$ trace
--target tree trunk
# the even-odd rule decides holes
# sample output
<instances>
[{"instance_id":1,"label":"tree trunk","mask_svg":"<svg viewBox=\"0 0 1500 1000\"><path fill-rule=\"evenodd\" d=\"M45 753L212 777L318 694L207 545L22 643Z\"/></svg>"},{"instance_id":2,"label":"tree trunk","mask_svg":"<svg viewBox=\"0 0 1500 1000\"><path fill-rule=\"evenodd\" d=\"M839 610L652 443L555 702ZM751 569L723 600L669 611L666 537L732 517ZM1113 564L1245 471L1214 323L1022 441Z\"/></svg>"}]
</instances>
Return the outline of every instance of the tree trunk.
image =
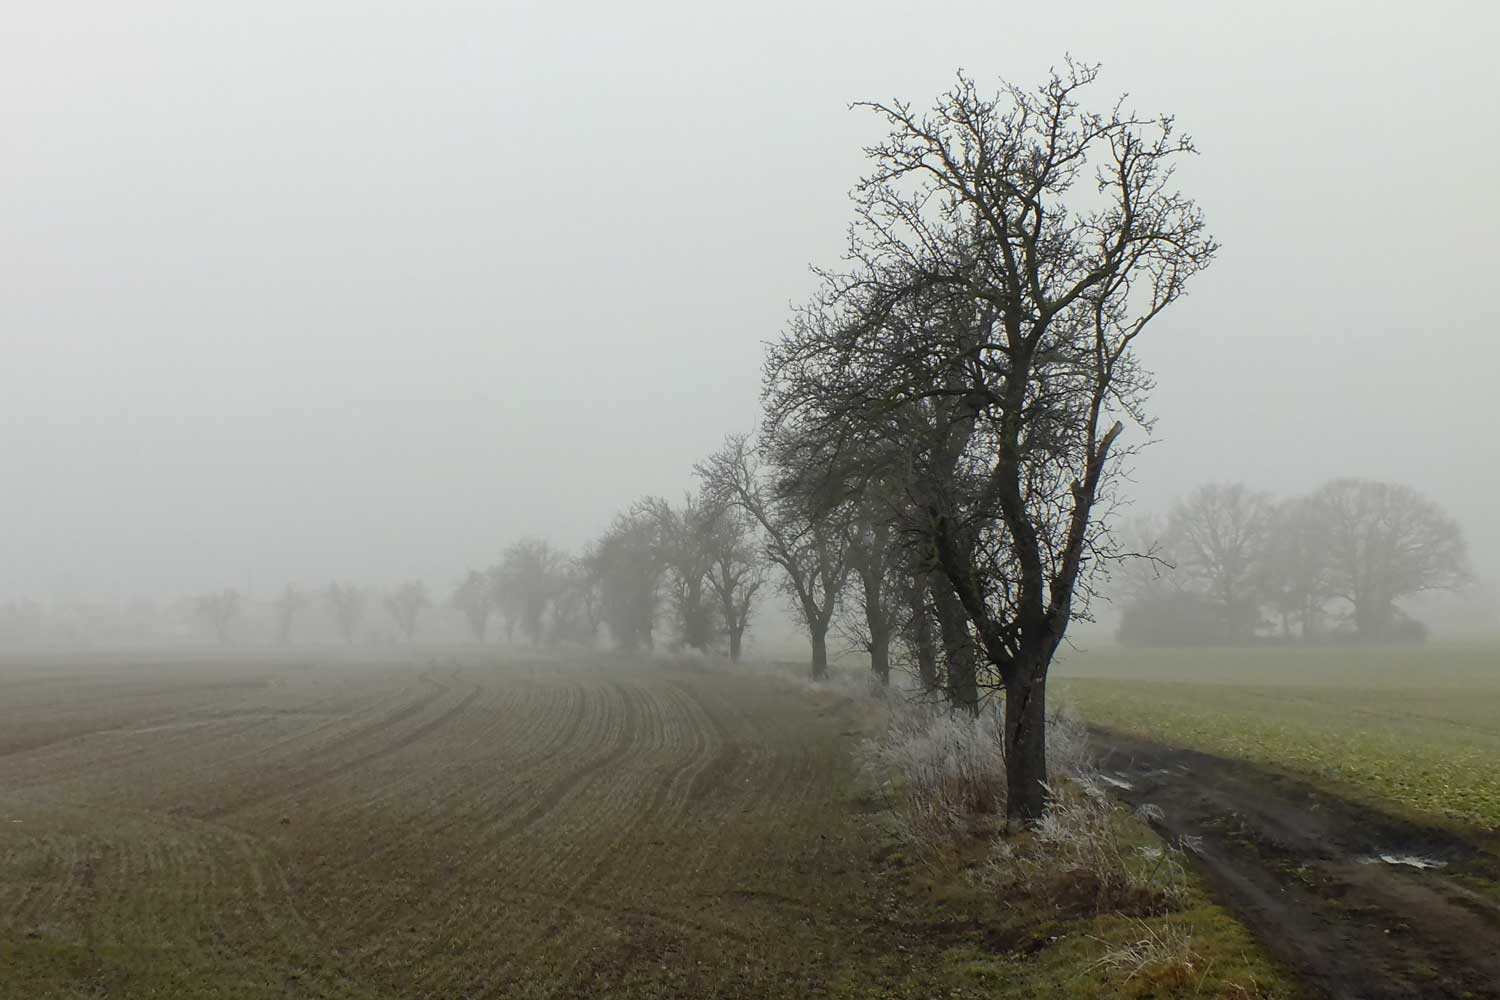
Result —
<instances>
[{"instance_id":1,"label":"tree trunk","mask_svg":"<svg viewBox=\"0 0 1500 1000\"><path fill-rule=\"evenodd\" d=\"M810 626L811 656L811 674L814 679L822 679L828 673L827 624L815 624Z\"/></svg>"},{"instance_id":2,"label":"tree trunk","mask_svg":"<svg viewBox=\"0 0 1500 1000\"><path fill-rule=\"evenodd\" d=\"M702 579L686 587L682 609L684 640L687 646L701 652L707 651L710 639L710 630L707 612L702 596Z\"/></svg>"},{"instance_id":3,"label":"tree trunk","mask_svg":"<svg viewBox=\"0 0 1500 1000\"><path fill-rule=\"evenodd\" d=\"M1005 736L1007 791L1007 820L1012 823L1029 824L1041 818L1046 802L1047 761L1046 756L1045 673L1033 668L1017 670L1014 680L1006 685Z\"/></svg>"},{"instance_id":4,"label":"tree trunk","mask_svg":"<svg viewBox=\"0 0 1500 1000\"><path fill-rule=\"evenodd\" d=\"M865 617L870 642L869 647L872 671L882 685L888 686L890 673L890 637L891 629L885 605L885 593L882 575L869 570L861 570L861 580L865 598Z\"/></svg>"},{"instance_id":5,"label":"tree trunk","mask_svg":"<svg viewBox=\"0 0 1500 1000\"><path fill-rule=\"evenodd\" d=\"M911 619L911 642L923 691L930 692L939 690L941 683L938 673L937 656L926 599L927 589L925 580L915 580L908 591Z\"/></svg>"},{"instance_id":6,"label":"tree trunk","mask_svg":"<svg viewBox=\"0 0 1500 1000\"><path fill-rule=\"evenodd\" d=\"M731 663L739 663L741 655L742 637L744 629L743 626L731 626L729 629L729 655Z\"/></svg>"},{"instance_id":7,"label":"tree trunk","mask_svg":"<svg viewBox=\"0 0 1500 1000\"><path fill-rule=\"evenodd\" d=\"M889 686L891 669L890 651L891 641L890 629L886 628L879 631L872 631L870 645L871 668L874 675L882 686Z\"/></svg>"},{"instance_id":8,"label":"tree trunk","mask_svg":"<svg viewBox=\"0 0 1500 1000\"><path fill-rule=\"evenodd\" d=\"M946 579L934 578L932 592L937 609L944 654L945 675L944 686L950 703L972 715L978 715L979 705L977 674L977 653L973 637L963 608Z\"/></svg>"}]
</instances>

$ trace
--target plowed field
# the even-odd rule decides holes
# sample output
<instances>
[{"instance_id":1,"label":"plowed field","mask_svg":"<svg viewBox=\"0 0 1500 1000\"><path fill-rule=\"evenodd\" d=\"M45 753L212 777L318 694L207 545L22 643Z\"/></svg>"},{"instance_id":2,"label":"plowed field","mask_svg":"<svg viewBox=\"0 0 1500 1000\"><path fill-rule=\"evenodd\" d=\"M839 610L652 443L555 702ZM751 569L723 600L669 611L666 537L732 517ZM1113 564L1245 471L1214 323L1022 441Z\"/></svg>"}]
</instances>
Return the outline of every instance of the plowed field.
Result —
<instances>
[{"instance_id":1,"label":"plowed field","mask_svg":"<svg viewBox=\"0 0 1500 1000\"><path fill-rule=\"evenodd\" d=\"M873 954L891 955L902 945L879 934L879 887L863 876L870 857L850 800L848 706L765 681L718 672L592 660L572 663L424 654L395 664L282 658L14 660L0 664L0 997L148 996L251 997L817 996Z\"/></svg>"}]
</instances>

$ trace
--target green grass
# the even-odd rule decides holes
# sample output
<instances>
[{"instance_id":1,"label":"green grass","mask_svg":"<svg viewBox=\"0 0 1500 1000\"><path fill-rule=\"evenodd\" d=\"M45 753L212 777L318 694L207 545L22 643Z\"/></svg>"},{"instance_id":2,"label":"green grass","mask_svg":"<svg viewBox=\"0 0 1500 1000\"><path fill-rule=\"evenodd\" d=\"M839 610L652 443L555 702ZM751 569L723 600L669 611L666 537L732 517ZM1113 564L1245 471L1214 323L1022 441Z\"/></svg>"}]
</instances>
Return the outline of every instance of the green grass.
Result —
<instances>
[{"instance_id":1,"label":"green grass","mask_svg":"<svg viewBox=\"0 0 1500 1000\"><path fill-rule=\"evenodd\" d=\"M1299 997L1300 991L1287 976L1263 958L1247 932L1221 909L1204 903L1163 918L1140 920L1112 915L1048 926L1048 946L1031 955L997 953L981 942L953 944L937 955L934 965L920 970L900 969L905 956L892 954L886 961L890 975L873 980L868 969L835 984L831 996L849 1000L890 996L892 988L906 995L984 997L990 1000L1029 1000L1034 997L1061 1000L1209 1000L1220 997L1242 997L1246 1000ZM1148 933L1160 933L1168 923L1186 934L1189 951L1180 962L1162 963L1136 971L1107 967L1100 962L1109 951L1133 945Z\"/></svg>"},{"instance_id":2,"label":"green grass","mask_svg":"<svg viewBox=\"0 0 1500 1000\"><path fill-rule=\"evenodd\" d=\"M1129 733L1245 759L1314 780L1371 804L1493 836L1500 828L1500 643L1436 643L1385 647L1287 647L1142 649L1110 646L1071 652L1058 662L1056 687L1089 721Z\"/></svg>"}]
</instances>

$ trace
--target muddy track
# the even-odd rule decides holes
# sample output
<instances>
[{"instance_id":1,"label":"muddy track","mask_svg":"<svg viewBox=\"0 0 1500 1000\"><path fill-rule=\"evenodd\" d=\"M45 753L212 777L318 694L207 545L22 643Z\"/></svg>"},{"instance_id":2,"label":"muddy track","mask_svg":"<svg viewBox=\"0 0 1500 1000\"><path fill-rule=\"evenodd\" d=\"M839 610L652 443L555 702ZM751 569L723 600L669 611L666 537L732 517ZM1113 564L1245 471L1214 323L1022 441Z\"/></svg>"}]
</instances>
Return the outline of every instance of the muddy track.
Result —
<instances>
[{"instance_id":1,"label":"muddy track","mask_svg":"<svg viewBox=\"0 0 1500 1000\"><path fill-rule=\"evenodd\" d=\"M1124 800L1135 806L1152 805L1153 825L1167 838L1184 844L1223 901L1317 994L1341 1000L1394 1000L1398 998L1500 998L1500 896L1475 890L1474 885L1500 884L1500 860L1451 832L1403 821L1241 762L1096 731L1102 766ZM1381 860L1382 855L1392 859L1425 859L1442 867L1420 868Z\"/></svg>"}]
</instances>

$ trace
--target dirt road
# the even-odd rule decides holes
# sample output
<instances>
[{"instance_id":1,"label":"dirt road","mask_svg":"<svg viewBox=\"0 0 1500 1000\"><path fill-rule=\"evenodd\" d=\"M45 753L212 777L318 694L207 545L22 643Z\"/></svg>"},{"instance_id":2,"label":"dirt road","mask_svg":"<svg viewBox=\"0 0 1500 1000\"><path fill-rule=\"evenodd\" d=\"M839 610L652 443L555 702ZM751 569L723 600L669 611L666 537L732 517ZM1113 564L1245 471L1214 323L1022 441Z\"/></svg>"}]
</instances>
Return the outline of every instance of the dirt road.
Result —
<instances>
[{"instance_id":1,"label":"dirt road","mask_svg":"<svg viewBox=\"0 0 1500 1000\"><path fill-rule=\"evenodd\" d=\"M1243 763L1098 732L1105 770L1127 802L1160 809L1155 825L1165 836L1192 844L1200 867L1230 908L1249 924L1271 951L1299 973L1312 988L1337 1000L1374 1000L1500 997L1500 898L1492 890L1500 881L1500 861L1452 833L1400 821Z\"/></svg>"}]
</instances>

